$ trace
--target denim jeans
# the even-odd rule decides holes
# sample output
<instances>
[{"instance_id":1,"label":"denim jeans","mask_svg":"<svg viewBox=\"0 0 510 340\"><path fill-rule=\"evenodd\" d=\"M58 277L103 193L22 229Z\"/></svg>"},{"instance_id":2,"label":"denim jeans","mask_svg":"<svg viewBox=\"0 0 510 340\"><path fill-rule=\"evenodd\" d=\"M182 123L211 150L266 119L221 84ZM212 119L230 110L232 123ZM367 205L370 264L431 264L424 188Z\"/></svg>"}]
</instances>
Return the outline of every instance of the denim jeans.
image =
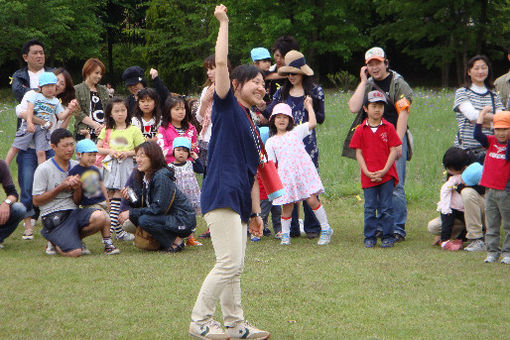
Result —
<instances>
[{"instance_id":1,"label":"denim jeans","mask_svg":"<svg viewBox=\"0 0 510 340\"><path fill-rule=\"evenodd\" d=\"M382 184L376 186L363 189L365 202L364 207L364 232L365 240L371 239L375 241L378 225L381 226L383 233L383 239L393 237L394 231L393 202L392 198L394 189L394 179L391 180Z\"/></svg>"},{"instance_id":2,"label":"denim jeans","mask_svg":"<svg viewBox=\"0 0 510 340\"><path fill-rule=\"evenodd\" d=\"M9 218L4 225L0 225L0 243L2 243L8 236L12 234L17 227L20 221L25 217L26 211L25 206L18 202L11 205Z\"/></svg>"},{"instance_id":3,"label":"denim jeans","mask_svg":"<svg viewBox=\"0 0 510 340\"><path fill-rule=\"evenodd\" d=\"M18 181L20 188L21 193L20 198L20 202L25 206L26 210L26 217L31 217L36 215L32 202L32 191L34 175L36 169L38 165L37 160L36 150L30 148L25 151L21 150L20 149L17 155L18 173ZM47 158L53 157L54 153L53 149L46 152Z\"/></svg>"},{"instance_id":4,"label":"denim jeans","mask_svg":"<svg viewBox=\"0 0 510 340\"><path fill-rule=\"evenodd\" d=\"M394 233L399 235L406 238L406 233L405 226L407 219L407 205L405 192L404 188L405 182L406 169L407 155L408 144L407 137L405 137L402 142L402 157L395 161L396 168L398 176L399 182L393 191L393 203ZM383 231L382 226L378 226L377 231Z\"/></svg>"},{"instance_id":5,"label":"denim jeans","mask_svg":"<svg viewBox=\"0 0 510 340\"><path fill-rule=\"evenodd\" d=\"M265 200L261 200L260 204L261 208L261 216L263 220L264 226L266 229L268 226L268 221L269 213L271 213L271 218L272 222L273 230L275 234L281 231L281 213L282 209L281 206L273 205L271 200L267 199Z\"/></svg>"}]
</instances>

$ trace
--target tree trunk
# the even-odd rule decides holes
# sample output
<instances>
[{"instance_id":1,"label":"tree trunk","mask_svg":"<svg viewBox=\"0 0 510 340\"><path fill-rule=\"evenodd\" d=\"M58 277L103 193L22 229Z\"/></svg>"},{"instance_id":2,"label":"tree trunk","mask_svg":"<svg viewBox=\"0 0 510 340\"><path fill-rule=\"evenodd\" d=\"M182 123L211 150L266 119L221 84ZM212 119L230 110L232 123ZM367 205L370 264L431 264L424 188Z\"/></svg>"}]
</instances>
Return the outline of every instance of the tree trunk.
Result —
<instances>
[{"instance_id":1,"label":"tree trunk","mask_svg":"<svg viewBox=\"0 0 510 340\"><path fill-rule=\"evenodd\" d=\"M476 54L482 54L485 49L485 29L487 21L487 12L488 0L483 0L485 1L480 1L481 4L480 15L477 32L476 47Z\"/></svg>"}]
</instances>

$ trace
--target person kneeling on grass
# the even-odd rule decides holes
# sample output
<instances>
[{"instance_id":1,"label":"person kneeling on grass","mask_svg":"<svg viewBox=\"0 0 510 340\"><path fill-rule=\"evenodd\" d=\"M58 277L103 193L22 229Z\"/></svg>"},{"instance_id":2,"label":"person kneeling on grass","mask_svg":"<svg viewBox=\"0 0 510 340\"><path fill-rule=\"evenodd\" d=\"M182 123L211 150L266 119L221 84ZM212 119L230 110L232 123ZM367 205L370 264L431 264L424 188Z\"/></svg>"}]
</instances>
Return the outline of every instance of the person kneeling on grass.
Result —
<instances>
[{"instance_id":1,"label":"person kneeling on grass","mask_svg":"<svg viewBox=\"0 0 510 340\"><path fill-rule=\"evenodd\" d=\"M46 253L53 256L57 251L63 256L76 257L90 252L84 245L81 240L86 237L103 230L106 220L104 213L99 210L87 208L78 208L73 200L73 191L81 187L80 175L69 176L69 170L78 163L71 159L74 152L74 141L72 133L68 130L59 128L52 133L50 138L51 146L55 153L54 157L39 165L34 173L33 196L33 203L40 208L43 226L41 233L48 241L46 248Z\"/></svg>"},{"instance_id":2,"label":"person kneeling on grass","mask_svg":"<svg viewBox=\"0 0 510 340\"><path fill-rule=\"evenodd\" d=\"M349 147L356 150L356 157L361 169L361 182L364 193L365 202L364 213L364 244L366 248L373 248L377 242L376 233L378 223L383 229L382 248L393 247L395 240L394 235L394 222L392 196L394 187L398 184L398 177L395 165L395 161L397 154L396 148L402 144L392 124L382 118L384 110L384 105L387 101L383 93L379 91L370 91L367 96L368 104L363 107L368 116L356 129L350 143Z\"/></svg>"},{"instance_id":3,"label":"person kneeling on grass","mask_svg":"<svg viewBox=\"0 0 510 340\"><path fill-rule=\"evenodd\" d=\"M119 213L119 224L124 225L127 220L151 234L160 245L162 250L171 253L182 251L184 247L183 238L188 237L196 225L195 211L191 204L184 194L177 188L173 170L169 168L162 150L155 142L149 141L141 144L135 148L137 165L121 192L123 199L129 200L130 209ZM130 198L128 191L128 186L134 192L136 199Z\"/></svg>"},{"instance_id":4,"label":"person kneeling on grass","mask_svg":"<svg viewBox=\"0 0 510 340\"><path fill-rule=\"evenodd\" d=\"M69 176L80 175L81 185L76 188L73 193L73 199L76 204L84 208L92 208L101 210L106 216L106 223L101 231L105 250L105 254L110 255L121 253L113 244L111 238L109 212L110 206L107 198L107 192L103 182L102 177L99 171L94 165L98 150L96 145L91 139L83 139L76 144L76 153L79 160L79 164L73 167L69 172Z\"/></svg>"}]
</instances>

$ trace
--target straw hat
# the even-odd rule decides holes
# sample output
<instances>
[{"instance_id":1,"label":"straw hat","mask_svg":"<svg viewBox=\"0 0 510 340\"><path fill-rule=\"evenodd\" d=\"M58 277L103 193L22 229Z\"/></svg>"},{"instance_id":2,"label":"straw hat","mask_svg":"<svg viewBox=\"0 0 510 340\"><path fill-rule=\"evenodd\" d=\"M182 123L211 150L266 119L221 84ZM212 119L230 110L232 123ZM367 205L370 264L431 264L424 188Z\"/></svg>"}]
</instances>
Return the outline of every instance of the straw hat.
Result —
<instances>
[{"instance_id":1,"label":"straw hat","mask_svg":"<svg viewBox=\"0 0 510 340\"><path fill-rule=\"evenodd\" d=\"M307 64L304 56L301 52L294 50L290 50L285 56L285 66L283 66L278 69L278 73L283 75L291 73L301 74L311 76L315 73L313 71Z\"/></svg>"}]
</instances>

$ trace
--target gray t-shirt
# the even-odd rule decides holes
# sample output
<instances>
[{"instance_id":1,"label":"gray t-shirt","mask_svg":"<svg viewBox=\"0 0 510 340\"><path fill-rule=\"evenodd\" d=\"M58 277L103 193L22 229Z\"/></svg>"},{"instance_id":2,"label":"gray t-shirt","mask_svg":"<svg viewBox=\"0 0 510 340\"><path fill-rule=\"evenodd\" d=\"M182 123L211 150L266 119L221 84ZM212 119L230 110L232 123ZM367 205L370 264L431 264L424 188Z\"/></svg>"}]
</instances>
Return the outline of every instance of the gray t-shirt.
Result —
<instances>
[{"instance_id":1,"label":"gray t-shirt","mask_svg":"<svg viewBox=\"0 0 510 340\"><path fill-rule=\"evenodd\" d=\"M64 171L54 162L53 157L38 166L34 174L33 191L32 190L33 195L39 195L51 190L52 190L62 183L68 176L68 171ZM70 191L61 191L52 201L40 206L41 216L44 216L53 212L64 210L76 209L77 207L72 198L74 192ZM70 159L69 170L75 166L78 162Z\"/></svg>"}]
</instances>

